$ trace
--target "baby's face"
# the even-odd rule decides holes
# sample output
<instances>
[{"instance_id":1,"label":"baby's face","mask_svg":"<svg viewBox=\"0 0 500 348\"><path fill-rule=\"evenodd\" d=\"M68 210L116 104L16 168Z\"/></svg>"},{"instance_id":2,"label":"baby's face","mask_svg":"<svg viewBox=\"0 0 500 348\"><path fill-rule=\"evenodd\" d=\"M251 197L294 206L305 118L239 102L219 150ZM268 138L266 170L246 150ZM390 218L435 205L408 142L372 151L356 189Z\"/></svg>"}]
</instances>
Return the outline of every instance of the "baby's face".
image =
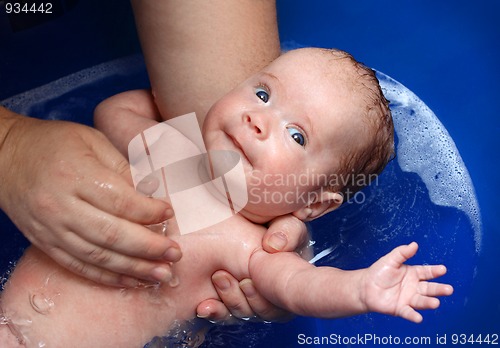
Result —
<instances>
[{"instance_id":1,"label":"baby's face","mask_svg":"<svg viewBox=\"0 0 500 348\"><path fill-rule=\"evenodd\" d=\"M258 216L278 216L292 212L309 204L315 192L323 189L327 179L325 175L335 171L343 154L356 140L358 125L356 107L359 103L349 81L349 75L344 72L346 63L329 61L332 57L300 50L285 54L261 71L244 82L217 102L208 113L203 128L203 136L208 150L230 150L238 152L241 156L247 179L249 202L245 210Z\"/></svg>"}]
</instances>

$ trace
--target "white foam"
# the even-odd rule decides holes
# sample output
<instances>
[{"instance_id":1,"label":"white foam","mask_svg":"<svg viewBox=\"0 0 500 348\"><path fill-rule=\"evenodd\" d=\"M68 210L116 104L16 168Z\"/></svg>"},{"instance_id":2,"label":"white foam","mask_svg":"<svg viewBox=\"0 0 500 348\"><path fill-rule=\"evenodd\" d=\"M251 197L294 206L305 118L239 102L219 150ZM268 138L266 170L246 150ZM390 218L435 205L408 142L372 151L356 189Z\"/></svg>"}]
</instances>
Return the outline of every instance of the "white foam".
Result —
<instances>
[{"instance_id":1,"label":"white foam","mask_svg":"<svg viewBox=\"0 0 500 348\"><path fill-rule=\"evenodd\" d=\"M384 74L377 72L382 89L387 99L391 101L391 107L396 133L398 137L397 160L399 165L403 171L415 173L419 175L427 187L431 201L437 205L455 207L466 213L470 220L474 230L475 236L476 251L480 251L482 237L480 211L476 194L470 176L454 142L448 132L429 107L423 102L411 91L398 82Z\"/></svg>"}]
</instances>

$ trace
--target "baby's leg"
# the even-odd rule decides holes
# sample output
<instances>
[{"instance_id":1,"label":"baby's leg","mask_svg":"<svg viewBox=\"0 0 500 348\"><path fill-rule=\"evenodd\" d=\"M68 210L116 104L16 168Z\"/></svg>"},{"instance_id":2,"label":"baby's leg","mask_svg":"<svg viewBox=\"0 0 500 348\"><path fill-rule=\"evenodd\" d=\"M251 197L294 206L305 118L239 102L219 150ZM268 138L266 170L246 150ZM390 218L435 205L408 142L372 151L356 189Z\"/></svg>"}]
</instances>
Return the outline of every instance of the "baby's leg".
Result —
<instances>
[{"instance_id":1,"label":"baby's leg","mask_svg":"<svg viewBox=\"0 0 500 348\"><path fill-rule=\"evenodd\" d=\"M97 106L94 112L94 124L96 128L103 132L125 157L127 156L128 146L131 139L142 131L162 121L150 90L135 90L121 93L106 99Z\"/></svg>"},{"instance_id":2,"label":"baby's leg","mask_svg":"<svg viewBox=\"0 0 500 348\"><path fill-rule=\"evenodd\" d=\"M175 313L173 306L158 289L130 289L126 290L98 285L63 269L43 253L33 247L28 249L11 276L1 295L3 321L10 325L0 325L0 347L10 347L7 342L16 347L16 337L28 347L38 347L44 344L48 347L97 347L101 346L120 347L141 347L154 336L164 334L174 319Z\"/></svg>"}]
</instances>

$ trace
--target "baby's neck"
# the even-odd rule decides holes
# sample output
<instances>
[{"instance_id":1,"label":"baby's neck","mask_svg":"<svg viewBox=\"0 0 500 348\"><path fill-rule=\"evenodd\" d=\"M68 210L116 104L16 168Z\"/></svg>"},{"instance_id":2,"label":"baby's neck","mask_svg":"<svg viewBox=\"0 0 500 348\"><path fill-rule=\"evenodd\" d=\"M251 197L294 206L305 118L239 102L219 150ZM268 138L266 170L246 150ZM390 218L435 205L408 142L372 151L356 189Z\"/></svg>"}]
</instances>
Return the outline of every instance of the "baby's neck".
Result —
<instances>
[{"instance_id":1,"label":"baby's neck","mask_svg":"<svg viewBox=\"0 0 500 348\"><path fill-rule=\"evenodd\" d=\"M264 216L255 214L248 211L244 209L237 213L239 214L251 222L262 225L265 224L278 217L279 216Z\"/></svg>"}]
</instances>

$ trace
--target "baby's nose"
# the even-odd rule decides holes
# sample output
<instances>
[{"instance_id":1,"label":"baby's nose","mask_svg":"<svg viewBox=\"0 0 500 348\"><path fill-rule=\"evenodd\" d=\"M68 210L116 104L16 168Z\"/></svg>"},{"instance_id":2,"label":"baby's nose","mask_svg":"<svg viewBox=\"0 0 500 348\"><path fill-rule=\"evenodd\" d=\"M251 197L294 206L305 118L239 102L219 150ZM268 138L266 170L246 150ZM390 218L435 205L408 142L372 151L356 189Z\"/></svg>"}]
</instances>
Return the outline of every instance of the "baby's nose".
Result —
<instances>
[{"instance_id":1,"label":"baby's nose","mask_svg":"<svg viewBox=\"0 0 500 348\"><path fill-rule=\"evenodd\" d=\"M262 116L256 115L251 115L247 114L246 116L245 114L244 120L245 124L249 126L251 130L257 137L261 138L266 136L266 128L267 128Z\"/></svg>"}]
</instances>

